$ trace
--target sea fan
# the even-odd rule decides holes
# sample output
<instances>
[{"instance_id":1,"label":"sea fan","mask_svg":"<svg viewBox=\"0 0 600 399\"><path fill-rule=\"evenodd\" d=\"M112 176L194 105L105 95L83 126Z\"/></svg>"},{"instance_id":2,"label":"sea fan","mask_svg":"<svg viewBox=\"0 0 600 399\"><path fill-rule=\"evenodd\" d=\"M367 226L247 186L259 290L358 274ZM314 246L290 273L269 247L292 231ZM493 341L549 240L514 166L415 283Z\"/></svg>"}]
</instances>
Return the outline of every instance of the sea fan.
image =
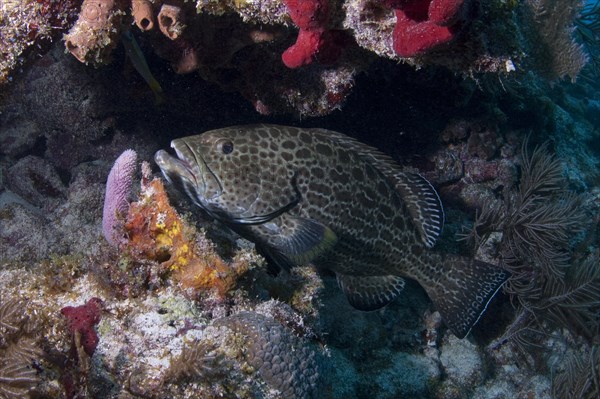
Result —
<instances>
[{"instance_id":1,"label":"sea fan","mask_svg":"<svg viewBox=\"0 0 600 399\"><path fill-rule=\"evenodd\" d=\"M22 362L14 361L0 357L0 399L19 399L24 398L30 389L37 384L38 380L35 370Z\"/></svg>"},{"instance_id":2,"label":"sea fan","mask_svg":"<svg viewBox=\"0 0 600 399\"><path fill-rule=\"evenodd\" d=\"M507 195L505 203L495 206L489 206L487 210L478 215L473 231L467 236L476 241L485 241L493 231L502 235L496 254L505 268L512 273L504 289L518 304L517 316L500 339L492 343L490 347L496 347L509 340L522 350L556 327L565 327L573 333L584 337L590 342L600 333L600 270L596 266L599 262L598 253L581 251L576 259L573 255L574 237L582 238L587 226L588 213L581 204L584 198L566 190L567 184L563 176L560 161L549 154L547 145L542 145L529 154L526 141L522 150L522 173L519 185L515 193Z\"/></svg>"},{"instance_id":3,"label":"sea fan","mask_svg":"<svg viewBox=\"0 0 600 399\"><path fill-rule=\"evenodd\" d=\"M573 35L575 20L582 6L582 0L525 0L529 12L527 21L532 29L532 42L535 43L531 50L535 66L542 74L551 79L561 78L568 75L573 81L588 61L588 57L582 46L573 39Z\"/></svg>"},{"instance_id":4,"label":"sea fan","mask_svg":"<svg viewBox=\"0 0 600 399\"><path fill-rule=\"evenodd\" d=\"M600 348L597 346L593 346L590 351L588 358L586 359L580 354L574 353L568 356L564 362L564 370L556 375L553 379L552 383L553 397L557 399L569 399L573 398L590 399L600 397Z\"/></svg>"},{"instance_id":5,"label":"sea fan","mask_svg":"<svg viewBox=\"0 0 600 399\"><path fill-rule=\"evenodd\" d=\"M29 336L31 330L29 319L21 312L24 307L23 301L16 299L0 297L0 399L13 399L25 397L28 391L38 383L37 373L31 366L32 360L41 356L41 351L33 338Z\"/></svg>"},{"instance_id":6,"label":"sea fan","mask_svg":"<svg viewBox=\"0 0 600 399\"><path fill-rule=\"evenodd\" d=\"M587 1L575 21L575 33L590 57L590 68L584 69L581 76L589 81L596 84L600 78L600 0L595 1Z\"/></svg>"}]
</instances>

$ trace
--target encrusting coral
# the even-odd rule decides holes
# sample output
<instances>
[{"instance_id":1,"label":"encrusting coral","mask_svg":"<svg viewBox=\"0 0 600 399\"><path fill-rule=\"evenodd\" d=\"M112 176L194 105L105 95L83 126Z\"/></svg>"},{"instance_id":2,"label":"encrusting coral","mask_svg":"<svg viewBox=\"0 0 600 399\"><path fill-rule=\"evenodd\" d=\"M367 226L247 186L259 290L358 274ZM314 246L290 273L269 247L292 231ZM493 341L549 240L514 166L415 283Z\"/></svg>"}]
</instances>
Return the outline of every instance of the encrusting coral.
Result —
<instances>
[{"instance_id":1,"label":"encrusting coral","mask_svg":"<svg viewBox=\"0 0 600 399\"><path fill-rule=\"evenodd\" d=\"M69 27L76 18L82 0L2 0L0 4L0 84L10 81L10 72L27 60L31 54L45 50L56 34Z\"/></svg>"},{"instance_id":2,"label":"encrusting coral","mask_svg":"<svg viewBox=\"0 0 600 399\"><path fill-rule=\"evenodd\" d=\"M135 159L133 151L129 150L119 157L125 164L117 160L107 182L107 190L103 223L106 227L105 234L111 243L118 246L124 263L154 262L159 263L163 272L170 274L180 283L183 289L191 289L193 293L212 292L223 298L236 284L238 278L259 262L258 257L253 258L241 253L235 256L231 262L227 262L218 255L209 241L186 222L170 204L162 181L157 178L151 179L150 165L142 163L142 176L141 189L138 200L130 204L127 198L135 169Z\"/></svg>"}]
</instances>

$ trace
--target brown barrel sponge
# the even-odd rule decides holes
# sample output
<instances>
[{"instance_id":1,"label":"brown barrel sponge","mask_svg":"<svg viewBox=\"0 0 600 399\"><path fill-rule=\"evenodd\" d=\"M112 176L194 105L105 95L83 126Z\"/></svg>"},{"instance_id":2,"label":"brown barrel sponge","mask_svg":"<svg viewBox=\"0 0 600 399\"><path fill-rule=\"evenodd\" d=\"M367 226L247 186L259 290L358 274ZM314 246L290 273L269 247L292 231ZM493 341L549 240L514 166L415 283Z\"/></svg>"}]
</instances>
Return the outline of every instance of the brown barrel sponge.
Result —
<instances>
[{"instance_id":1,"label":"brown barrel sponge","mask_svg":"<svg viewBox=\"0 0 600 399\"><path fill-rule=\"evenodd\" d=\"M121 21L124 13L124 2L120 0L84 0L79 16L75 24L65 36L66 49L81 62L85 63L102 64L109 61L111 51L116 46L121 28Z\"/></svg>"},{"instance_id":2,"label":"brown barrel sponge","mask_svg":"<svg viewBox=\"0 0 600 399\"><path fill-rule=\"evenodd\" d=\"M153 29L155 25L155 19L153 5L151 1L147 0L132 0L131 5L132 15L136 24L140 30L145 31L149 31Z\"/></svg>"},{"instance_id":3,"label":"brown barrel sponge","mask_svg":"<svg viewBox=\"0 0 600 399\"><path fill-rule=\"evenodd\" d=\"M163 4L158 15L158 22L161 32L170 39L174 40L180 37L185 27L184 14L182 7L176 2L169 4Z\"/></svg>"}]
</instances>

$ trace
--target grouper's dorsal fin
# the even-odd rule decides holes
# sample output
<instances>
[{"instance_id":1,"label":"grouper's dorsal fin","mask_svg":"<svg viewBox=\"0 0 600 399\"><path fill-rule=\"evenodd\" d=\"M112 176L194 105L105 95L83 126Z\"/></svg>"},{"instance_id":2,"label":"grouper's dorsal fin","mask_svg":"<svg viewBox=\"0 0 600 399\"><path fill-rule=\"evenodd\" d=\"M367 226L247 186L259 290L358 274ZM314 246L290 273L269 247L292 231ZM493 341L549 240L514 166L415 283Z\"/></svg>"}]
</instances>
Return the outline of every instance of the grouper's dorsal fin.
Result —
<instances>
[{"instance_id":1,"label":"grouper's dorsal fin","mask_svg":"<svg viewBox=\"0 0 600 399\"><path fill-rule=\"evenodd\" d=\"M405 171L389 156L376 149L340 133L321 129L314 129L326 137L358 154L361 158L375 167L396 189L404 201L424 244L430 248L434 246L443 229L444 213L441 201L433 186L424 178L417 173Z\"/></svg>"},{"instance_id":2,"label":"grouper's dorsal fin","mask_svg":"<svg viewBox=\"0 0 600 399\"><path fill-rule=\"evenodd\" d=\"M389 275L383 276L356 276L344 275L337 273L338 283L345 294L350 304L356 309L366 311L376 310L386 305L396 298L401 292L405 285L405 280L398 276Z\"/></svg>"},{"instance_id":3,"label":"grouper's dorsal fin","mask_svg":"<svg viewBox=\"0 0 600 399\"><path fill-rule=\"evenodd\" d=\"M434 246L442 231L444 220L444 213L441 201L437 193L428 181L417 173L403 172L396 173L396 188L401 194L420 234L424 244L430 248Z\"/></svg>"}]
</instances>

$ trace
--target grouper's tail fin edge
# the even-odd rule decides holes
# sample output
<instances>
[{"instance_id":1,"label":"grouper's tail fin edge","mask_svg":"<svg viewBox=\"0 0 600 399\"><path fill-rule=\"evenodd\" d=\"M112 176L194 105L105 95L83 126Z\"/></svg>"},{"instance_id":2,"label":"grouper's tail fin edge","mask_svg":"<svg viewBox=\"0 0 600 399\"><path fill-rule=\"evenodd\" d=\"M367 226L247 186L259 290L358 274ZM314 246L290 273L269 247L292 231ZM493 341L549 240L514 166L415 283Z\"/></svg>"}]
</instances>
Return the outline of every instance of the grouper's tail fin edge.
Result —
<instances>
[{"instance_id":1,"label":"grouper's tail fin edge","mask_svg":"<svg viewBox=\"0 0 600 399\"><path fill-rule=\"evenodd\" d=\"M502 287L505 282L510 276L508 272L495 265L480 261L455 255L445 255L443 259L444 279L425 287L426 291L448 327L458 338L464 338L478 321L486 310L490 302Z\"/></svg>"}]
</instances>

